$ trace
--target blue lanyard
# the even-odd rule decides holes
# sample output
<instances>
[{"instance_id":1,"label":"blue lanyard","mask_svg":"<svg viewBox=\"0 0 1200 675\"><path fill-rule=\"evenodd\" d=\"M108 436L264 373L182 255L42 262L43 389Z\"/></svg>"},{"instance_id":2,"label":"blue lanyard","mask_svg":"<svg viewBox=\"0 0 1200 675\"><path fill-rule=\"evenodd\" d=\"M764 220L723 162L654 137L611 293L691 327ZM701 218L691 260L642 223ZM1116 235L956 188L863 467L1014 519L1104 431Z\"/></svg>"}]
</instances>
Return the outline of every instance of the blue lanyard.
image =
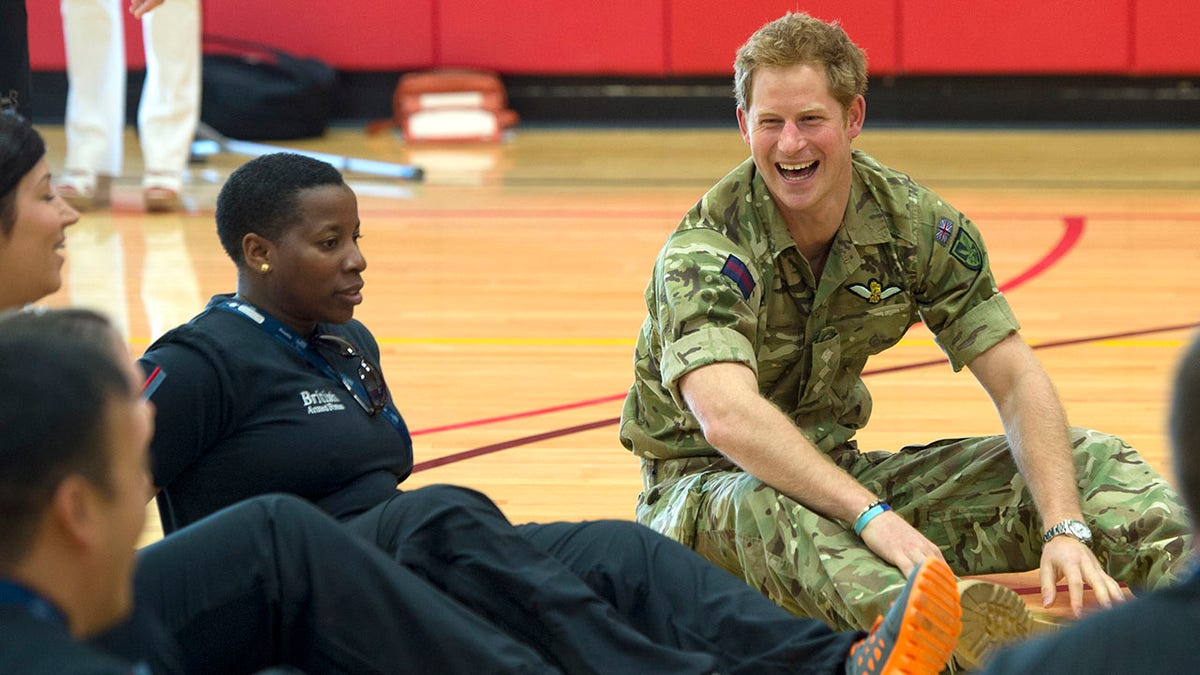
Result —
<instances>
[{"instance_id":1,"label":"blue lanyard","mask_svg":"<svg viewBox=\"0 0 1200 675\"><path fill-rule=\"evenodd\" d=\"M37 619L67 628L67 620L65 616L56 606L27 588L10 581L0 579L0 605L13 605L24 606L30 615Z\"/></svg>"},{"instance_id":2,"label":"blue lanyard","mask_svg":"<svg viewBox=\"0 0 1200 675\"><path fill-rule=\"evenodd\" d=\"M348 376L335 370L325 359L315 352L308 340L277 320L248 303L235 300L226 300L215 306L246 319L276 340L299 354L322 373L341 383L350 390L358 392L365 400L369 399L365 387ZM410 437L407 427L395 406L389 401L381 413L406 439Z\"/></svg>"}]
</instances>

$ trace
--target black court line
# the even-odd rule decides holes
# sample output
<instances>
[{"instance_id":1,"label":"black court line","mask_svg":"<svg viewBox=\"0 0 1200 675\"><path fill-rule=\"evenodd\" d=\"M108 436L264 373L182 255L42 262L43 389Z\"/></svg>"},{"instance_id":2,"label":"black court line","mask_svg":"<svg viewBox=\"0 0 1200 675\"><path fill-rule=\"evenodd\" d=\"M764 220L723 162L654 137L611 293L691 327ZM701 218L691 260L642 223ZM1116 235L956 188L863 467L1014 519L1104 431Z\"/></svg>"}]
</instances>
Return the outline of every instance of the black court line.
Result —
<instances>
[{"instance_id":1,"label":"black court line","mask_svg":"<svg viewBox=\"0 0 1200 675\"><path fill-rule=\"evenodd\" d=\"M413 468L413 473L432 468L461 461L511 448L603 427L617 424L620 418L611 418L523 437L457 453L415 464Z\"/></svg>"},{"instance_id":2,"label":"black court line","mask_svg":"<svg viewBox=\"0 0 1200 675\"><path fill-rule=\"evenodd\" d=\"M413 469L413 473L454 463L516 447L618 424L620 418L611 418L563 428L483 446L415 464ZM1183 330L1193 330L1200 327L1200 322L1120 332L1094 336L1053 341L1030 346L1034 351L1126 338ZM863 371L864 377L946 364L945 358Z\"/></svg>"}]
</instances>

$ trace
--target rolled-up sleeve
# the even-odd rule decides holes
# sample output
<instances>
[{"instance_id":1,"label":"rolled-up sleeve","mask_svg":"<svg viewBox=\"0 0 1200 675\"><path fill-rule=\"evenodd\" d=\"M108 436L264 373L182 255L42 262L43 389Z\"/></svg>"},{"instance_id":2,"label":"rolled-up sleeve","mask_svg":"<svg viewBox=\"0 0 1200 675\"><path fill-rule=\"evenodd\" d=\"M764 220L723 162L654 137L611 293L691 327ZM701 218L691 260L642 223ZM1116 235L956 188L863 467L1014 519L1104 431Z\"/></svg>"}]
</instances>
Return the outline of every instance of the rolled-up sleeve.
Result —
<instances>
[{"instance_id":1,"label":"rolled-up sleeve","mask_svg":"<svg viewBox=\"0 0 1200 675\"><path fill-rule=\"evenodd\" d=\"M761 275L755 270L750 258L719 233L704 229L679 231L668 243L660 256L655 276L656 326L662 345L660 368L661 381L681 409L687 409L678 388L679 379L685 374L700 367L719 362L739 362L757 371L755 348L758 326L757 313L753 309L761 300ZM732 274L727 271L731 256L741 274Z\"/></svg>"},{"instance_id":2,"label":"rolled-up sleeve","mask_svg":"<svg viewBox=\"0 0 1200 675\"><path fill-rule=\"evenodd\" d=\"M960 370L977 356L1018 330L1020 326L1006 299L999 290L991 270L985 245L976 226L959 212L939 201L940 208L930 208L921 215L927 256L918 297L919 309L922 319L933 333L939 346L947 355L955 372ZM948 227L950 235L943 240L933 237L934 227Z\"/></svg>"},{"instance_id":3,"label":"rolled-up sleeve","mask_svg":"<svg viewBox=\"0 0 1200 675\"><path fill-rule=\"evenodd\" d=\"M997 293L981 303L973 307L935 336L935 340L948 357L954 370L959 371L976 357L1018 330L1020 326L1011 308L1002 294Z\"/></svg>"}]
</instances>

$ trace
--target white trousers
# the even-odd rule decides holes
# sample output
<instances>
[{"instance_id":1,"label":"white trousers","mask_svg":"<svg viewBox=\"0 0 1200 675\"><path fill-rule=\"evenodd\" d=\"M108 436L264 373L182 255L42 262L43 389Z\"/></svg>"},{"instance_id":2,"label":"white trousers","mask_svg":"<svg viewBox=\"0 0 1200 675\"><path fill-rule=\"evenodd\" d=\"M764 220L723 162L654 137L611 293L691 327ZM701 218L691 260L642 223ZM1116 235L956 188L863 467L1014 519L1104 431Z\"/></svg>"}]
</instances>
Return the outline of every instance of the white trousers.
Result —
<instances>
[{"instance_id":1,"label":"white trousers","mask_svg":"<svg viewBox=\"0 0 1200 675\"><path fill-rule=\"evenodd\" d=\"M123 14L128 11L125 0L62 0L61 7L64 25L69 85L66 114L67 170L84 170L117 177L123 170L123 131L125 124L126 74ZM168 0L142 18L146 63L146 77L138 111L138 133L146 172L181 177L186 166L199 117L200 97L200 0Z\"/></svg>"}]
</instances>

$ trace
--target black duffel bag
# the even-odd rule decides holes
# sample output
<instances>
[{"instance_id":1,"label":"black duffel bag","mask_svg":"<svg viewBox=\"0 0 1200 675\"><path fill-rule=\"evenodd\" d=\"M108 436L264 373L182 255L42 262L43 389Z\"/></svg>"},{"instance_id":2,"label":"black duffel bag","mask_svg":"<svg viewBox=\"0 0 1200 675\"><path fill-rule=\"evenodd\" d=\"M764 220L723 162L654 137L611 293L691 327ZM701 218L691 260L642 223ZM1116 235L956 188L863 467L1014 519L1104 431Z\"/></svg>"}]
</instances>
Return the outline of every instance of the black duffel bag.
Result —
<instances>
[{"instance_id":1,"label":"black duffel bag","mask_svg":"<svg viewBox=\"0 0 1200 675\"><path fill-rule=\"evenodd\" d=\"M328 65L316 59L298 57L273 47L249 41L213 35L204 35L201 120L226 137L244 140L277 140L315 137L323 134L329 122L336 90L337 72Z\"/></svg>"}]
</instances>

